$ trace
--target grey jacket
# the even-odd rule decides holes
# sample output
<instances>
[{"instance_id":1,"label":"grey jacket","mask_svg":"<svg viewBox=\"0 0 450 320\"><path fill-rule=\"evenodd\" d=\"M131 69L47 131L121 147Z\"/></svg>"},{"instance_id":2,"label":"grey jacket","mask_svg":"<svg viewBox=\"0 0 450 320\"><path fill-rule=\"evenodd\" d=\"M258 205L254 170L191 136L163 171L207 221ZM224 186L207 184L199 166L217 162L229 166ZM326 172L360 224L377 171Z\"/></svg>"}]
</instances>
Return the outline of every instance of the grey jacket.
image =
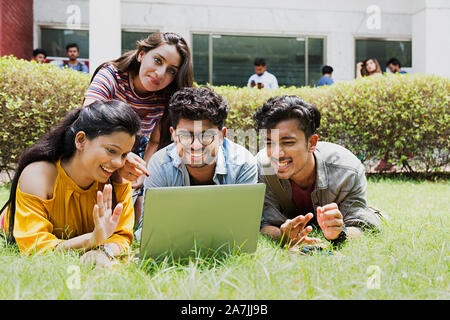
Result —
<instances>
[{"instance_id":1,"label":"grey jacket","mask_svg":"<svg viewBox=\"0 0 450 320\"><path fill-rule=\"evenodd\" d=\"M380 217L375 211L368 208L366 201L366 189L367 183L364 166L350 151L343 147L332 143L323 142L319 142L314 153L316 169L316 181L314 189L311 194L312 201L314 208L314 216L318 206L323 206L333 202L337 204L343 216L344 223L346 227L354 226L353 227L376 229L380 227ZM273 168L262 165L269 162L265 148L257 154L259 177L259 182L266 183L266 191L261 224L261 228L267 225L271 225L279 227L287 218L282 212L281 206L274 193L266 181L264 174L274 174ZM279 180L290 200L292 197L292 190L289 180Z\"/></svg>"}]
</instances>

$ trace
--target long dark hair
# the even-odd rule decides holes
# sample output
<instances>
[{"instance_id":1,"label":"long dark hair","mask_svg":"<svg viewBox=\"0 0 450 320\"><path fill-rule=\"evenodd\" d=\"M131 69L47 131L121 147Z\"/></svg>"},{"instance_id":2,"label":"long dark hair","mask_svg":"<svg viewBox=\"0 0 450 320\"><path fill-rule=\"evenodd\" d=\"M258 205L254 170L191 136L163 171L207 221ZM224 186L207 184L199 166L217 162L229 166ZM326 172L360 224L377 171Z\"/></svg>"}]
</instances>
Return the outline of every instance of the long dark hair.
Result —
<instances>
[{"instance_id":1,"label":"long dark hair","mask_svg":"<svg viewBox=\"0 0 450 320\"><path fill-rule=\"evenodd\" d=\"M190 50L184 38L175 33L169 32L162 33L158 32L149 35L147 38L136 41L136 49L125 53L116 60L106 62L100 65L95 71L91 79L91 83L97 73L104 65L111 64L115 66L121 73L129 73L130 76L139 74L140 64L138 57L141 51L146 53L164 44L174 45L181 57L181 64L174 80L164 89L167 95L167 102L175 92L182 88L193 86L193 70L191 62L191 55ZM160 122L160 139L158 149L159 149L171 143L171 136L169 132L170 122L167 104Z\"/></svg>"},{"instance_id":2,"label":"long dark hair","mask_svg":"<svg viewBox=\"0 0 450 320\"><path fill-rule=\"evenodd\" d=\"M361 75L364 76L369 76L375 74L380 74L382 73L380 65L377 59L373 58L367 58L365 61L364 59L361 70ZM369 60L371 60L375 63L376 67L375 71L371 72L370 73L367 69L367 64Z\"/></svg>"},{"instance_id":3,"label":"long dark hair","mask_svg":"<svg viewBox=\"0 0 450 320\"><path fill-rule=\"evenodd\" d=\"M85 132L88 139L93 139L99 136L111 134L118 131L122 131L135 136L140 129L140 121L137 115L128 104L120 101L113 100L111 101L97 101L87 106L70 111L64 119L56 125L56 127L46 134L36 143L20 155L17 162L17 168L13 179L9 198L7 202L0 211L0 214L9 204L9 219L7 235L8 242L14 243L15 241L13 234L15 210L16 208L16 192L19 178L23 170L30 164L34 162L41 161L55 162L59 160L69 159L74 156L76 151L75 140L76 134L81 131ZM113 191L113 197L116 195Z\"/></svg>"}]
</instances>

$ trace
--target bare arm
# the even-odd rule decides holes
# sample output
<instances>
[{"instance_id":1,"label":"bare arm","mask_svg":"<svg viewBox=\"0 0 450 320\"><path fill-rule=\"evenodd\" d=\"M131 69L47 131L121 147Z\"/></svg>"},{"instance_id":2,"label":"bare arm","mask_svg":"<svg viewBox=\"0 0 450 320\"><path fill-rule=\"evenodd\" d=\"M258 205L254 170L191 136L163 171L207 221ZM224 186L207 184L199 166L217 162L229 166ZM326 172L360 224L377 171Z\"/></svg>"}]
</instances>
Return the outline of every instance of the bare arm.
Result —
<instances>
[{"instance_id":1,"label":"bare arm","mask_svg":"<svg viewBox=\"0 0 450 320\"><path fill-rule=\"evenodd\" d=\"M362 68L362 62L358 62L356 66L356 78L362 78L361 70Z\"/></svg>"},{"instance_id":2,"label":"bare arm","mask_svg":"<svg viewBox=\"0 0 450 320\"><path fill-rule=\"evenodd\" d=\"M268 225L261 228L261 234L262 234L275 241L280 241L282 236L282 232L281 231L278 227Z\"/></svg>"},{"instance_id":3,"label":"bare arm","mask_svg":"<svg viewBox=\"0 0 450 320\"><path fill-rule=\"evenodd\" d=\"M157 150L159 144L160 138L160 119L155 126L150 136L150 138L145 150L143 158L147 165L151 157Z\"/></svg>"},{"instance_id":4,"label":"bare arm","mask_svg":"<svg viewBox=\"0 0 450 320\"><path fill-rule=\"evenodd\" d=\"M88 233L81 235L61 242L55 247L55 251L67 250L74 249L88 250L94 247L94 245L92 239L92 233Z\"/></svg>"},{"instance_id":5,"label":"bare arm","mask_svg":"<svg viewBox=\"0 0 450 320\"><path fill-rule=\"evenodd\" d=\"M157 150L159 143L160 132L159 131L159 120L155 127L150 136L150 138L146 146L146 148L144 152L143 160L145 167L146 168L151 157ZM148 176L148 171L149 170L145 169L144 174L145 172L145 175L142 174L138 176L136 176L136 180L132 182L132 187L133 189L140 188L143 184L146 175ZM141 171L143 171L142 168Z\"/></svg>"},{"instance_id":6,"label":"bare arm","mask_svg":"<svg viewBox=\"0 0 450 320\"><path fill-rule=\"evenodd\" d=\"M98 245L93 241L93 237L92 233L86 233L88 234L81 235L61 242L55 247L55 251L68 250L74 249L85 250L89 250L96 247ZM109 243L104 246L109 246L112 250L115 256L121 254L121 249L119 245L115 243Z\"/></svg>"}]
</instances>

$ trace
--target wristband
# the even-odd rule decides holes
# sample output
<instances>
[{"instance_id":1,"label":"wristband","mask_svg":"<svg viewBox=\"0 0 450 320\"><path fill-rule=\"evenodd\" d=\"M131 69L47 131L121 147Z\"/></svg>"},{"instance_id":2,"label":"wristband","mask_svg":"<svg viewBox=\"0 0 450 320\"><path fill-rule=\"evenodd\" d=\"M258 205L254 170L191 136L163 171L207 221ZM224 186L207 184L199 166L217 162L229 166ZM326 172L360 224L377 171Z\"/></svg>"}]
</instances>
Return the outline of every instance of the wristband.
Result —
<instances>
[{"instance_id":1,"label":"wristband","mask_svg":"<svg viewBox=\"0 0 450 320\"><path fill-rule=\"evenodd\" d=\"M348 237L347 236L345 225L342 226L342 230L341 232L337 238L332 240L328 240L333 244L331 245L336 246L340 244L346 240L347 240Z\"/></svg>"}]
</instances>

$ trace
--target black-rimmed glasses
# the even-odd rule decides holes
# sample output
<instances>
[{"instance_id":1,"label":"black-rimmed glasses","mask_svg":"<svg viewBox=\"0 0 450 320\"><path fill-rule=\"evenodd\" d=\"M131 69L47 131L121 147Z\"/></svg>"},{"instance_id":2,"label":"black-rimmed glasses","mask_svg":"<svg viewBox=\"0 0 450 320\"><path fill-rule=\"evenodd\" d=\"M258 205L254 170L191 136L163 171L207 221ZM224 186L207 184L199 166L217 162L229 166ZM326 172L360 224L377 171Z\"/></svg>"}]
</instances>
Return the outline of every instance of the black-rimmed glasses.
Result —
<instances>
[{"instance_id":1,"label":"black-rimmed glasses","mask_svg":"<svg viewBox=\"0 0 450 320\"><path fill-rule=\"evenodd\" d=\"M204 146L208 146L212 143L219 132L220 131L214 130L207 130L203 132L195 135L188 131L182 131L177 133L176 136L177 137L179 142L184 146L189 146L193 144L196 137L198 139L200 143Z\"/></svg>"}]
</instances>

